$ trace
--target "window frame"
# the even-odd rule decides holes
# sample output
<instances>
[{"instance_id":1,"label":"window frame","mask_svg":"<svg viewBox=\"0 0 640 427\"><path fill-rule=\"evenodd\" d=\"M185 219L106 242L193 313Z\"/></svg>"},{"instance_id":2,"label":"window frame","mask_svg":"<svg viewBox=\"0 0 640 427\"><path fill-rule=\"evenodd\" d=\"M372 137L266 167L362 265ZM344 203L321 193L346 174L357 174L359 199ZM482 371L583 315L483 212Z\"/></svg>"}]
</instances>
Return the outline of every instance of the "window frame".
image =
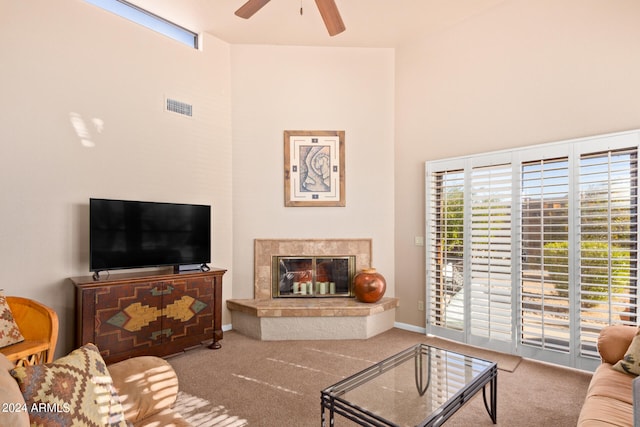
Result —
<instances>
[{"instance_id":1,"label":"window frame","mask_svg":"<svg viewBox=\"0 0 640 427\"><path fill-rule=\"evenodd\" d=\"M200 48L200 38L198 34L173 22L166 19L138 6L124 0L84 0L88 3L113 13L130 21L136 23L197 50Z\"/></svg>"}]
</instances>

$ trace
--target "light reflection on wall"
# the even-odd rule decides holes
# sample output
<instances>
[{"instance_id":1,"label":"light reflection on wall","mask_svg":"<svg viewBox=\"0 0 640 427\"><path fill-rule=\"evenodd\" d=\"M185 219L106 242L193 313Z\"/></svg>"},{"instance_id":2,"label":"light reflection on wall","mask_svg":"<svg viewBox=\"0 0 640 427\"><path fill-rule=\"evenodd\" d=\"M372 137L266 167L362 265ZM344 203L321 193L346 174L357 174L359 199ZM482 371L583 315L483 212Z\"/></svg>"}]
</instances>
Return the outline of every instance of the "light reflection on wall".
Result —
<instances>
[{"instance_id":1,"label":"light reflection on wall","mask_svg":"<svg viewBox=\"0 0 640 427\"><path fill-rule=\"evenodd\" d=\"M87 148L92 148L96 145L92 137L86 122L79 113L71 112L70 115L70 120L71 124L80 140L81 145ZM92 118L91 121L95 130L99 134L103 132L104 126L104 120L97 118Z\"/></svg>"}]
</instances>

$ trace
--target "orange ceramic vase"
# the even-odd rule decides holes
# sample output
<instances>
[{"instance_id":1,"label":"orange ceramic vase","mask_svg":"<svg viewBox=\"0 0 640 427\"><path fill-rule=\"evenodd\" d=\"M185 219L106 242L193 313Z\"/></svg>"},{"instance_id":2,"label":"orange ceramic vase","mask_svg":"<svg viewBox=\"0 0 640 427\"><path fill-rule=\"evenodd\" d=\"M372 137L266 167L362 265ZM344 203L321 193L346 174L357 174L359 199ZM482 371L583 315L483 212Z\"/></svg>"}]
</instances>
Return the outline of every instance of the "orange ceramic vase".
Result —
<instances>
[{"instance_id":1,"label":"orange ceramic vase","mask_svg":"<svg viewBox=\"0 0 640 427\"><path fill-rule=\"evenodd\" d=\"M367 303L374 303L380 300L383 296L386 290L386 282L384 277L373 268L368 268L363 270L354 276L354 293L357 300Z\"/></svg>"}]
</instances>

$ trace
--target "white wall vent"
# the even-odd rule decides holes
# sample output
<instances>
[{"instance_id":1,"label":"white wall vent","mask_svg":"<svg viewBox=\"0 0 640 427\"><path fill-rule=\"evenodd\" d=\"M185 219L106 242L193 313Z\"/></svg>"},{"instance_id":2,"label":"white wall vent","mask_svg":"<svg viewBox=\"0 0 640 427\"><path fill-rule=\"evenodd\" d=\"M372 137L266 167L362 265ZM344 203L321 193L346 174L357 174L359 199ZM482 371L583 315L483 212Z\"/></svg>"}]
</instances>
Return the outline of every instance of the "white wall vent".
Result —
<instances>
[{"instance_id":1,"label":"white wall vent","mask_svg":"<svg viewBox=\"0 0 640 427\"><path fill-rule=\"evenodd\" d=\"M192 105L172 99L166 98L166 110L172 112L186 116L192 117Z\"/></svg>"}]
</instances>

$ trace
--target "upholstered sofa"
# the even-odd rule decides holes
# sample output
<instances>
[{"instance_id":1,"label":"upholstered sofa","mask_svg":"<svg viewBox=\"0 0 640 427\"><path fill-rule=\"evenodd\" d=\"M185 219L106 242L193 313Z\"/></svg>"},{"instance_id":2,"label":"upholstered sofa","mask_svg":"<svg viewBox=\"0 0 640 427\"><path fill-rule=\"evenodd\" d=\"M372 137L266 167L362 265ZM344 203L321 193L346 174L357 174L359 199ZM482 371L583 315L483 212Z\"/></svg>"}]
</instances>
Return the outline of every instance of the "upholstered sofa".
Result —
<instances>
[{"instance_id":1,"label":"upholstered sofa","mask_svg":"<svg viewBox=\"0 0 640 427\"><path fill-rule=\"evenodd\" d=\"M165 426L182 427L191 425L171 408L178 395L178 380L175 372L168 362L158 357L145 356L128 359L105 367L96 347L89 344L51 363L24 367L17 367L0 353L0 426L22 427L31 425L134 426Z\"/></svg>"},{"instance_id":2,"label":"upholstered sofa","mask_svg":"<svg viewBox=\"0 0 640 427\"><path fill-rule=\"evenodd\" d=\"M633 387L638 385L637 376L623 371L630 368L613 369L616 364L620 366L625 363L625 357L638 331L638 327L618 325L604 327L598 337L597 346L602 362L595 371L589 385L586 398L581 411L578 422L578 427L615 426L634 426L634 398ZM633 363L633 359L628 357L626 362Z\"/></svg>"}]
</instances>

